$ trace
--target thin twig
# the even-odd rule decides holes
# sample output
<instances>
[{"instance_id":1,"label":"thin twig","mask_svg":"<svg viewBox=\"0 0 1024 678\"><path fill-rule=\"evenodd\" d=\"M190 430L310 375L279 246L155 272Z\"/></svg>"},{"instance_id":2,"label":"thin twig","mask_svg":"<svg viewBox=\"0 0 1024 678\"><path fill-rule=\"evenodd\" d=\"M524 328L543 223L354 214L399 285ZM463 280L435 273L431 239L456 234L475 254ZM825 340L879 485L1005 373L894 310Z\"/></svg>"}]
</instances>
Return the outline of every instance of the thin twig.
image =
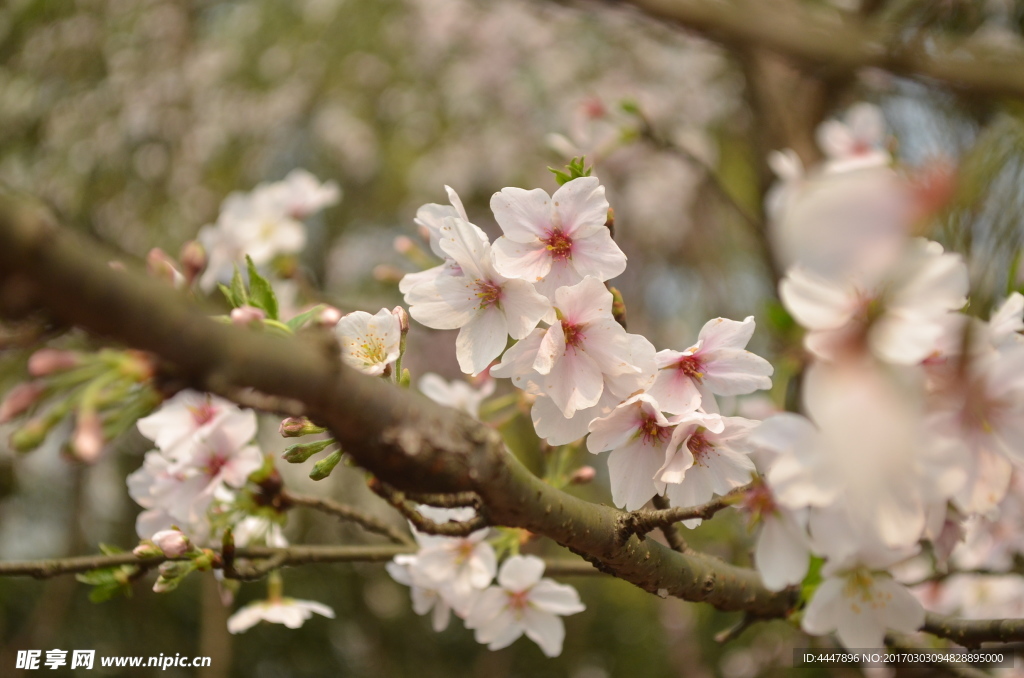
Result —
<instances>
[{"instance_id":1,"label":"thin twig","mask_svg":"<svg viewBox=\"0 0 1024 678\"><path fill-rule=\"evenodd\" d=\"M937 658L929 663L937 669L956 678L990 678L990 674L965 662L956 662L941 660ZM891 633L886 636L886 645L896 651L914 652L920 650L919 644L915 644L911 639L899 634Z\"/></svg>"},{"instance_id":2,"label":"thin twig","mask_svg":"<svg viewBox=\"0 0 1024 678\"><path fill-rule=\"evenodd\" d=\"M461 492L452 494L432 493L405 493L406 498L417 503L434 507L449 508L471 507L478 510L482 504L479 495L474 492Z\"/></svg>"},{"instance_id":3,"label":"thin twig","mask_svg":"<svg viewBox=\"0 0 1024 678\"><path fill-rule=\"evenodd\" d=\"M454 537L465 537L474 532L486 528L489 524L486 518L479 509L476 516L470 520L462 522L456 521L451 521L444 523L438 523L422 515L411 502L407 500L405 494L376 479L372 479L368 484L371 490L386 501L403 515L414 527L417 531L427 534Z\"/></svg>"},{"instance_id":4,"label":"thin twig","mask_svg":"<svg viewBox=\"0 0 1024 678\"><path fill-rule=\"evenodd\" d=\"M619 537L623 542L633 535L643 538L647 534L656 528L672 526L679 522L694 519L707 520L719 511L739 502L752 485L748 484L737 488L725 495L717 497L706 503L695 507L674 507L657 510L639 510L626 513L621 515L618 522Z\"/></svg>"},{"instance_id":5,"label":"thin twig","mask_svg":"<svg viewBox=\"0 0 1024 678\"><path fill-rule=\"evenodd\" d=\"M331 515L345 521L356 523L369 532L387 537L393 543L402 545L414 543L411 537L398 529L373 516L364 513L352 507L324 498L285 494L284 499L286 505L302 506Z\"/></svg>"},{"instance_id":6,"label":"thin twig","mask_svg":"<svg viewBox=\"0 0 1024 678\"><path fill-rule=\"evenodd\" d=\"M662 532L669 546L677 552L684 553L688 550L688 546L686 542L675 525L661 526ZM657 509L664 510L671 508L669 500L662 495L657 495L653 498L652 502Z\"/></svg>"}]
</instances>

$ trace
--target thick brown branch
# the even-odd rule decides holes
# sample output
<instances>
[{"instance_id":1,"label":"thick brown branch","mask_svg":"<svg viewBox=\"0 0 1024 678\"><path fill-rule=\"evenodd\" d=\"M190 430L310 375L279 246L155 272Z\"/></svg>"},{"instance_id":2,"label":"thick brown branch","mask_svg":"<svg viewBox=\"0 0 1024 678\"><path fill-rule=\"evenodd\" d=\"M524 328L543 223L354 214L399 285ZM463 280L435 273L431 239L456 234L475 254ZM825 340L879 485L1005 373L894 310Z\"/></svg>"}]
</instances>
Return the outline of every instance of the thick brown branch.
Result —
<instances>
[{"instance_id":1,"label":"thick brown branch","mask_svg":"<svg viewBox=\"0 0 1024 678\"><path fill-rule=\"evenodd\" d=\"M757 0L612 0L617 3L635 6L647 14L682 26L730 46L765 48L795 60L829 77L845 74L864 68L875 67L898 75L936 81L951 88L976 94L1024 98L1024 70L1022 66L1022 51L932 34L907 40L895 40L893 28L882 21L877 22L864 21L857 17L811 7L804 3L780 3Z\"/></svg>"},{"instance_id":2,"label":"thick brown branch","mask_svg":"<svg viewBox=\"0 0 1024 678\"><path fill-rule=\"evenodd\" d=\"M302 506L328 514L345 521L354 522L370 532L384 536L394 543L402 545L414 543L412 539L402 531L379 519L347 506L326 498L313 497L285 494L284 501L286 505Z\"/></svg>"},{"instance_id":3,"label":"thick brown branch","mask_svg":"<svg viewBox=\"0 0 1024 678\"><path fill-rule=\"evenodd\" d=\"M928 613L922 630L937 636L949 639L958 644L970 648L978 648L984 642L1007 642L1024 641L1024 619L969 620Z\"/></svg>"}]
</instances>

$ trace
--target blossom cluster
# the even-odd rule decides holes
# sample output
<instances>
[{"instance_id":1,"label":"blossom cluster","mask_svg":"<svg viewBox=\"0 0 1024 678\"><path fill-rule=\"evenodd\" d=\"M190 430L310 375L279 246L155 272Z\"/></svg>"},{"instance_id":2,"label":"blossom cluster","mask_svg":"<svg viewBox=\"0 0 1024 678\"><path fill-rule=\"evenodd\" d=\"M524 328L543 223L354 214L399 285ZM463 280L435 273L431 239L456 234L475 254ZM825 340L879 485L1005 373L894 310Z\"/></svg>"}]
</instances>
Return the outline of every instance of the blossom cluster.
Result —
<instances>
[{"instance_id":1,"label":"blossom cluster","mask_svg":"<svg viewBox=\"0 0 1024 678\"><path fill-rule=\"evenodd\" d=\"M308 171L297 169L291 172L281 181L261 184L249 192L234 192L223 201L216 223L202 228L197 238L206 250L207 262L205 271L199 281L201 288L207 291L212 290L218 282L226 282L238 265L243 264L247 255L259 268L269 264L276 256L296 254L305 247L307 239L306 227L301 221L336 203L341 199L341 190L335 182L322 183Z\"/></svg>"},{"instance_id":2,"label":"blossom cluster","mask_svg":"<svg viewBox=\"0 0 1024 678\"><path fill-rule=\"evenodd\" d=\"M925 619L921 603L891 577L890 569L918 553L924 541L942 562L961 538L963 521L997 517L1009 489L1012 465L1024 462L1020 424L1024 410L1024 297L1014 292L985 321L964 312L970 279L963 258L920 236L950 180L925 193L909 174L896 166L887 148L884 120L878 108L863 103L851 109L844 120L824 124L818 137L827 160L821 167L805 174L791 155L774 158L782 180L769 203L776 256L788 266L778 288L783 305L805 332L803 341L809 358L802 384L802 415L785 413L767 419L753 436L759 467L767 482L761 506L787 526L788 556L778 555L765 582L774 588L800 582L806 574L808 550L824 560L821 581L803 614L802 628L814 634L834 632L847 647L879 647L886 629L915 632Z\"/></svg>"},{"instance_id":3,"label":"blossom cluster","mask_svg":"<svg viewBox=\"0 0 1024 678\"><path fill-rule=\"evenodd\" d=\"M548 657L561 654L565 631L561 617L585 610L575 589L543 577L545 565L539 557L515 555L505 560L499 570L495 550L487 540L489 528L475 531L464 537L435 536L414 529L414 534L420 550L416 554L400 555L387 565L388 572L396 581L410 587L414 611L420 615L430 614L432 626L438 632L448 627L452 611L474 632L476 640L494 650L508 646L524 634L536 643ZM425 517L438 524L471 520L476 515L472 508L444 509L421 505L418 510Z\"/></svg>"},{"instance_id":4,"label":"blossom cluster","mask_svg":"<svg viewBox=\"0 0 1024 678\"><path fill-rule=\"evenodd\" d=\"M232 502L238 490L245 485L249 476L263 466L265 456L252 442L257 430L256 413L213 395L183 390L166 402L154 413L138 421L139 431L155 443L156 448L145 455L143 466L128 477L129 494L144 510L137 519L136 526L140 539L151 539L161 531L174 527L189 535L194 542L205 543L212 538L209 512ZM236 538L246 543L250 531L263 532L264 540L280 543L279 529L254 517L250 522L236 528Z\"/></svg>"}]
</instances>

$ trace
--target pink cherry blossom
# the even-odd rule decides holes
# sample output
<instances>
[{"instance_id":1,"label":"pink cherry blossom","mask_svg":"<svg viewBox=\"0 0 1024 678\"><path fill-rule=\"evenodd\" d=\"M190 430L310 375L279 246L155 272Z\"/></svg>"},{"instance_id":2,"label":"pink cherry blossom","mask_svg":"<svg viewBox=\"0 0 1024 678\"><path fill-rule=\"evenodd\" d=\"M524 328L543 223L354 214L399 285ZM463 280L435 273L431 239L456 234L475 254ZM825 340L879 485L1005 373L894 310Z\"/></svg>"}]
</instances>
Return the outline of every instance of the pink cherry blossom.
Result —
<instances>
[{"instance_id":1,"label":"pink cherry blossom","mask_svg":"<svg viewBox=\"0 0 1024 678\"><path fill-rule=\"evenodd\" d=\"M825 167L826 172L836 173L888 165L891 161L891 156L885 148L886 136L886 125L881 110L873 104L860 103L850 107L842 121L832 120L824 122L817 130L818 143L828 157Z\"/></svg>"},{"instance_id":2,"label":"pink cherry blossom","mask_svg":"<svg viewBox=\"0 0 1024 678\"><path fill-rule=\"evenodd\" d=\"M541 189L525 190L517 188L505 188L491 198L491 208L504 235L495 241L493 251L495 269L508 278L520 278L536 283L539 291L553 301L557 288L578 284L587 275L603 281L616 277L626 268L626 257L612 239L606 224L609 206L597 177L581 177L565 183L551 196Z\"/></svg>"},{"instance_id":3,"label":"pink cherry blossom","mask_svg":"<svg viewBox=\"0 0 1024 678\"><path fill-rule=\"evenodd\" d=\"M422 576L418 576L416 568L417 556L410 554L400 554L385 565L386 570L395 581L410 588L413 607L416 614L421 615L431 614L431 624L434 632L440 632L446 629L449 625L452 608L445 599L440 589Z\"/></svg>"},{"instance_id":4,"label":"pink cherry blossom","mask_svg":"<svg viewBox=\"0 0 1024 678\"><path fill-rule=\"evenodd\" d=\"M659 403L663 411L677 415L692 410L692 400L699 398L704 410L709 412L718 411L712 394L727 396L745 394L758 390L771 388L770 376L774 371L768 361L744 349L756 328L752 315L741 322L720 318L708 321L700 331L696 344L682 352L668 350L660 351L656 358L659 371L658 377L649 392Z\"/></svg>"},{"instance_id":5,"label":"pink cherry blossom","mask_svg":"<svg viewBox=\"0 0 1024 678\"><path fill-rule=\"evenodd\" d=\"M479 410L482 402L494 392L496 385L496 381L488 377L477 388L462 380L447 381L435 373L425 373L420 380L419 387L421 392L435 402L460 410L477 419L479 418Z\"/></svg>"},{"instance_id":6,"label":"pink cherry blossom","mask_svg":"<svg viewBox=\"0 0 1024 678\"><path fill-rule=\"evenodd\" d=\"M336 615L331 608L319 602L295 599L285 597L259 601L247 605L239 609L228 619L227 624L228 631L233 634L241 633L253 627L261 621L282 624L291 629L300 628L314 613L333 619Z\"/></svg>"},{"instance_id":7,"label":"pink cherry blossom","mask_svg":"<svg viewBox=\"0 0 1024 678\"><path fill-rule=\"evenodd\" d=\"M458 265L459 273L438 276L434 282L416 285L406 295L411 315L423 324L436 329L461 329L455 344L460 367L465 373L479 374L505 349L509 334L516 340L525 337L550 310L550 303L535 290L532 284L524 280L510 279L498 273L491 261L490 246L473 225L462 219L446 218L441 226L439 246Z\"/></svg>"},{"instance_id":8,"label":"pink cherry blossom","mask_svg":"<svg viewBox=\"0 0 1024 678\"><path fill-rule=\"evenodd\" d=\"M240 408L233 403L217 396L185 389L164 402L158 410L137 422L140 433L154 442L157 448L170 458L177 458L187 449L198 435L203 435L220 425L221 421L227 416L241 412Z\"/></svg>"}]
</instances>

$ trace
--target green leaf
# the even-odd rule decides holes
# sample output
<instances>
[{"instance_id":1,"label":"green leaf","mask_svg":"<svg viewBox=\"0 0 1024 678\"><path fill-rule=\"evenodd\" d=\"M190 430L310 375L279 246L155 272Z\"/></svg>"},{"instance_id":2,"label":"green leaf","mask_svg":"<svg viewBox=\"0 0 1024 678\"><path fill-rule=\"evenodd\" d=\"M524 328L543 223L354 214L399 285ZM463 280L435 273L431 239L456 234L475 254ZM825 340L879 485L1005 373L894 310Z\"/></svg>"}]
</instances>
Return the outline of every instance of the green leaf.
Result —
<instances>
[{"instance_id":1,"label":"green leaf","mask_svg":"<svg viewBox=\"0 0 1024 678\"><path fill-rule=\"evenodd\" d=\"M127 597L130 589L119 584L109 584L105 585L97 586L90 591L89 596L89 600L93 603L100 603L108 601L119 593L124 593Z\"/></svg>"},{"instance_id":2,"label":"green leaf","mask_svg":"<svg viewBox=\"0 0 1024 678\"><path fill-rule=\"evenodd\" d=\"M234 297L234 295L230 288L222 283L218 283L218 286L228 303L233 309L239 306Z\"/></svg>"},{"instance_id":3,"label":"green leaf","mask_svg":"<svg viewBox=\"0 0 1024 678\"><path fill-rule=\"evenodd\" d=\"M324 310L325 306L321 304L314 307L292 318L285 323L294 333L317 316Z\"/></svg>"},{"instance_id":4,"label":"green leaf","mask_svg":"<svg viewBox=\"0 0 1024 678\"><path fill-rule=\"evenodd\" d=\"M278 320L278 303L274 292L269 282L260 275L248 254L246 260L249 279L249 304L265 311L269 319Z\"/></svg>"},{"instance_id":5,"label":"green leaf","mask_svg":"<svg viewBox=\"0 0 1024 678\"><path fill-rule=\"evenodd\" d=\"M236 308L248 304L248 297L241 274L236 265L230 286L233 302L233 307Z\"/></svg>"},{"instance_id":6,"label":"green leaf","mask_svg":"<svg viewBox=\"0 0 1024 678\"><path fill-rule=\"evenodd\" d=\"M801 584L801 600L805 605L811 598L823 579L821 571L825 559L812 555L807 574Z\"/></svg>"},{"instance_id":7,"label":"green leaf","mask_svg":"<svg viewBox=\"0 0 1024 678\"><path fill-rule=\"evenodd\" d=\"M586 177L591 175L591 168L585 167L585 155L578 158L573 158L566 167L567 172L550 167L546 168L555 175L556 180L559 185L563 185L571 180L582 177Z\"/></svg>"},{"instance_id":8,"label":"green leaf","mask_svg":"<svg viewBox=\"0 0 1024 678\"><path fill-rule=\"evenodd\" d=\"M115 545L100 543L99 548L104 555L114 555L124 553L126 552L125 549L119 547Z\"/></svg>"},{"instance_id":9,"label":"green leaf","mask_svg":"<svg viewBox=\"0 0 1024 678\"><path fill-rule=\"evenodd\" d=\"M103 586L118 583L115 573L120 567L114 568L107 568L92 570L74 575L76 580L83 583L95 586Z\"/></svg>"}]
</instances>

